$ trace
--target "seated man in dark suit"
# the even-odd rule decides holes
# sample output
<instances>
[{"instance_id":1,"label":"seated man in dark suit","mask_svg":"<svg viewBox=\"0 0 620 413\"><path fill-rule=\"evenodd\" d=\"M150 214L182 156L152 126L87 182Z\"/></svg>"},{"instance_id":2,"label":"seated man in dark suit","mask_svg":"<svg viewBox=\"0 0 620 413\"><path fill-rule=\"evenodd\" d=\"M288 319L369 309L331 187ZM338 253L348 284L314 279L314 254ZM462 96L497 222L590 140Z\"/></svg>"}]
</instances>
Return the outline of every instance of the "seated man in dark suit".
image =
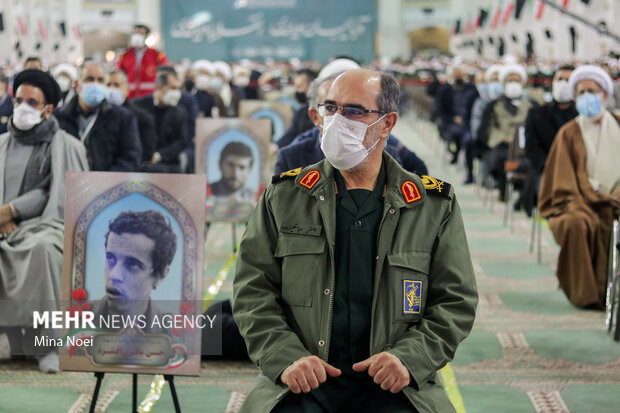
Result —
<instances>
[{"instance_id":1,"label":"seated man in dark suit","mask_svg":"<svg viewBox=\"0 0 620 413\"><path fill-rule=\"evenodd\" d=\"M13 100L8 90L8 79L4 73L0 72L0 134L6 133L8 129L8 123L10 118L13 114Z\"/></svg>"},{"instance_id":2,"label":"seated man in dark suit","mask_svg":"<svg viewBox=\"0 0 620 413\"><path fill-rule=\"evenodd\" d=\"M153 156L147 170L153 172L173 173L180 172L180 155L188 146L189 138L187 127L187 112L178 105L181 98L181 84L176 73L166 71L157 75L155 94L132 100L136 105L145 110L154 117L157 136L157 142Z\"/></svg>"},{"instance_id":3,"label":"seated man in dark suit","mask_svg":"<svg viewBox=\"0 0 620 413\"><path fill-rule=\"evenodd\" d=\"M337 74L322 79L318 79L313 82L308 92L309 102L308 115L313 122L315 127L296 137L291 144L283 148L278 152L274 174L279 174L300 167L304 167L315 163L325 158L320 146L320 136L323 125L323 117L317 105L323 102ZM427 168L423 161L401 143L394 136L390 135L384 149L407 170L422 175L428 174Z\"/></svg>"},{"instance_id":4,"label":"seated man in dark suit","mask_svg":"<svg viewBox=\"0 0 620 413\"><path fill-rule=\"evenodd\" d=\"M278 147L282 148L289 145L299 135L313 128L314 125L308 114L308 91L311 83L316 79L317 75L315 72L310 69L303 69L298 71L295 77L295 99L301 106L295 111L291 126L277 142Z\"/></svg>"},{"instance_id":5,"label":"seated man in dark suit","mask_svg":"<svg viewBox=\"0 0 620 413\"><path fill-rule=\"evenodd\" d=\"M74 97L61 108L53 113L59 122L60 128L82 141L86 147L90 169L94 171L117 171L130 172L138 170L142 157L142 149L136 120L132 113L121 107L113 105L106 100L105 75L102 65L87 62L80 70L77 88L78 95Z\"/></svg>"},{"instance_id":6,"label":"seated man in dark suit","mask_svg":"<svg viewBox=\"0 0 620 413\"><path fill-rule=\"evenodd\" d=\"M107 88L107 99L110 103L118 105L130 111L136 118L143 151L142 160L142 165L150 163L157 143L156 139L157 137L155 130L155 122L152 115L132 102L127 99L129 92L129 86L126 74L121 70L110 72L108 76Z\"/></svg>"},{"instance_id":7,"label":"seated man in dark suit","mask_svg":"<svg viewBox=\"0 0 620 413\"><path fill-rule=\"evenodd\" d=\"M523 192L523 204L527 214L531 215L532 208L536 205L540 178L552 144L558 131L564 124L573 119L578 115L568 83L571 74L574 70L574 66L561 66L555 73L552 85L552 91L553 101L544 105L531 108L527 115L525 123L525 154L530 164L527 182Z\"/></svg>"}]
</instances>

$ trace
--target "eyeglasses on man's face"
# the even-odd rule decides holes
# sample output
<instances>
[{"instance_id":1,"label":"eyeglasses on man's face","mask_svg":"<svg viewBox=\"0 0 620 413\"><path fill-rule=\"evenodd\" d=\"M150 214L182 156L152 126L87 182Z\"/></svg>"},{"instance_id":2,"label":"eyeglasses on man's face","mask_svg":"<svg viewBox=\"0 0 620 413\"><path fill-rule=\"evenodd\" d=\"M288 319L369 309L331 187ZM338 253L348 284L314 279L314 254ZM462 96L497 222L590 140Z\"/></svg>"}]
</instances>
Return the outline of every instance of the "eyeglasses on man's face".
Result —
<instances>
[{"instance_id":1,"label":"eyeglasses on man's face","mask_svg":"<svg viewBox=\"0 0 620 413\"><path fill-rule=\"evenodd\" d=\"M346 118L351 119L360 119L371 113L376 113L384 116L387 112L376 110L368 110L361 106L351 106L347 105L343 106L339 106L333 103L325 102L327 103L318 104L318 110L320 115L324 117L333 115L340 110L342 115Z\"/></svg>"}]
</instances>

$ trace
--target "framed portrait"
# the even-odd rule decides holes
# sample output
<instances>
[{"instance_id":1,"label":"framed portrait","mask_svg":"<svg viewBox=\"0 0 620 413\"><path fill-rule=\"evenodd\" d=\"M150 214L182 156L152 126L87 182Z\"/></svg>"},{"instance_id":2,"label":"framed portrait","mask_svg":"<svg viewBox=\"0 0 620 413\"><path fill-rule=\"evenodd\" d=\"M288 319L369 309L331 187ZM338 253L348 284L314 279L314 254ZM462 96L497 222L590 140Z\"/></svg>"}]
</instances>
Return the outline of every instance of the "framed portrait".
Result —
<instances>
[{"instance_id":1,"label":"framed portrait","mask_svg":"<svg viewBox=\"0 0 620 413\"><path fill-rule=\"evenodd\" d=\"M241 100L239 108L239 117L243 119L269 119L271 122L272 133L271 134L271 141L276 142L280 139L292 124L294 112L292 106L288 102L272 101L248 100Z\"/></svg>"},{"instance_id":2,"label":"framed portrait","mask_svg":"<svg viewBox=\"0 0 620 413\"><path fill-rule=\"evenodd\" d=\"M269 181L268 153L270 141L271 122L266 119L239 119L235 118L221 119L202 118L197 120L196 135L196 152L195 167L196 173L206 175L207 184L206 199L206 222L247 222L259 198Z\"/></svg>"},{"instance_id":3,"label":"framed portrait","mask_svg":"<svg viewBox=\"0 0 620 413\"><path fill-rule=\"evenodd\" d=\"M64 325L62 346L60 350L60 366L61 370L187 375L199 375L202 329L214 325L202 316L202 269L204 233L205 176L195 175L92 172L69 172L67 176L63 265L62 298L66 322L68 314L75 316L80 322Z\"/></svg>"}]
</instances>

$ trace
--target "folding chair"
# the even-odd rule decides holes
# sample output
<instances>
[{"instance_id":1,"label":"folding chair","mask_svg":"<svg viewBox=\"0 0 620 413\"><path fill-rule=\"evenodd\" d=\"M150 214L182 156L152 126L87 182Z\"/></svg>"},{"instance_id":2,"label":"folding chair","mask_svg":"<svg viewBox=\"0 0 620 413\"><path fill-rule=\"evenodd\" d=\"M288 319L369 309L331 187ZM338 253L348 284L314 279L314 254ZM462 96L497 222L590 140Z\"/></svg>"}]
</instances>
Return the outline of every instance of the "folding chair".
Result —
<instances>
[{"instance_id":1,"label":"folding chair","mask_svg":"<svg viewBox=\"0 0 620 413\"><path fill-rule=\"evenodd\" d=\"M511 233L513 230L512 213L513 207L512 200L515 187L516 184L525 182L527 175L526 173L518 172L519 160L524 154L525 143L524 126L522 125L515 125L513 128L513 138L509 145L507 159L505 163L506 182L505 195L504 218L504 226L509 225Z\"/></svg>"},{"instance_id":2,"label":"folding chair","mask_svg":"<svg viewBox=\"0 0 620 413\"><path fill-rule=\"evenodd\" d=\"M606 300L606 327L608 331L612 336L615 341L620 341L620 313L619 309L620 303L620 264L619 255L620 249L619 226L618 218L615 218L613 222L609 252Z\"/></svg>"},{"instance_id":3,"label":"folding chair","mask_svg":"<svg viewBox=\"0 0 620 413\"><path fill-rule=\"evenodd\" d=\"M542 248L541 250L542 226L543 218L541 218L537 207L534 207L532 211L532 228L530 238L530 253L534 253L534 246L536 243L537 255L537 263L540 264L542 263Z\"/></svg>"}]
</instances>

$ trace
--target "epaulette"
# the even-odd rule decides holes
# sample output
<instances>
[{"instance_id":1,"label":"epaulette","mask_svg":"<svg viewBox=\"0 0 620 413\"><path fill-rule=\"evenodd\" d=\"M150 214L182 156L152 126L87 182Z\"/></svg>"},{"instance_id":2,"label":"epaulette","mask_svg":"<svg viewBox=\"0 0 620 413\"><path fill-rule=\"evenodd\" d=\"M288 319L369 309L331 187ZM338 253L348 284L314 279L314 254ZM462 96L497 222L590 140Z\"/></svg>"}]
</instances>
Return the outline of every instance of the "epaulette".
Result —
<instances>
[{"instance_id":1,"label":"epaulette","mask_svg":"<svg viewBox=\"0 0 620 413\"><path fill-rule=\"evenodd\" d=\"M426 175L422 175L421 177L425 188L427 193L431 193L450 199L449 195L451 184Z\"/></svg>"},{"instance_id":2,"label":"epaulette","mask_svg":"<svg viewBox=\"0 0 620 413\"><path fill-rule=\"evenodd\" d=\"M300 174L302 167L298 168L281 173L272 177L272 184L275 184L283 181L287 179L293 178Z\"/></svg>"}]
</instances>

